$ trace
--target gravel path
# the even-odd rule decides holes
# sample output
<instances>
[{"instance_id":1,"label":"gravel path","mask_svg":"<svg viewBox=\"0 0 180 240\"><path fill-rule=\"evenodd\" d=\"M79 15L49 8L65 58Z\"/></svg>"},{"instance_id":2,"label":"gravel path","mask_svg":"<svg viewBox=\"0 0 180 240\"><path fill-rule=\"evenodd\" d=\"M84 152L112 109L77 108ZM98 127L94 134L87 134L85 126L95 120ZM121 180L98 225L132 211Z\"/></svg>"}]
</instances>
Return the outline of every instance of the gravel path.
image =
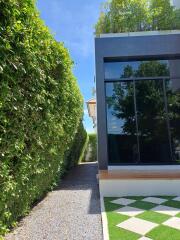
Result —
<instances>
[{"instance_id":1,"label":"gravel path","mask_svg":"<svg viewBox=\"0 0 180 240\"><path fill-rule=\"evenodd\" d=\"M102 233L100 209L99 192L96 178L97 170L97 163L85 163L78 166L70 171L67 177L60 183L58 188L52 192L49 193L46 198L39 203L36 207L34 207L30 214L22 220L17 228L11 233L6 236L5 240L102 240Z\"/></svg>"}]
</instances>

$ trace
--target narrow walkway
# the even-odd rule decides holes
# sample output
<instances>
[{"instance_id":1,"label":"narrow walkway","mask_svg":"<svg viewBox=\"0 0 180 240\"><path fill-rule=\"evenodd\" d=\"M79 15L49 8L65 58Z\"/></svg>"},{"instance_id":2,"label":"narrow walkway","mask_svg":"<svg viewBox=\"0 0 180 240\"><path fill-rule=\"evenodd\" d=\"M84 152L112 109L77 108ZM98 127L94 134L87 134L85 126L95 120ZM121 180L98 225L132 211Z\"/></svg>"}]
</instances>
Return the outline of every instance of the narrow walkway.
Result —
<instances>
[{"instance_id":1,"label":"narrow walkway","mask_svg":"<svg viewBox=\"0 0 180 240\"><path fill-rule=\"evenodd\" d=\"M19 227L17 228L11 233L6 236L5 240L102 240L102 232L100 210L99 192L96 178L97 170L97 163L85 163L78 166L70 171L67 177L60 183L58 188L52 192L49 193L46 198L35 207L33 209L30 214L21 221Z\"/></svg>"}]
</instances>

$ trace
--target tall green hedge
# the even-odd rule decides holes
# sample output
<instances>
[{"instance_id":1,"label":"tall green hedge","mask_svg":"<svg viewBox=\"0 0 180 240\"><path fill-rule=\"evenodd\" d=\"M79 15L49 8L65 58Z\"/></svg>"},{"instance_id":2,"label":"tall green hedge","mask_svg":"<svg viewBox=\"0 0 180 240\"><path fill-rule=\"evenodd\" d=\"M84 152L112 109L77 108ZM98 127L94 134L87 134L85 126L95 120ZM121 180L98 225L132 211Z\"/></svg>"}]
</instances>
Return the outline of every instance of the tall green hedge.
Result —
<instances>
[{"instance_id":1,"label":"tall green hedge","mask_svg":"<svg viewBox=\"0 0 180 240\"><path fill-rule=\"evenodd\" d=\"M33 202L41 197L44 192L52 186L58 174L63 174L66 167L74 165L81 152L85 138L85 132L82 125L82 116L83 100L75 79L72 73L72 68L73 64L68 52L62 44L55 41L47 28L39 17L35 4L32 0L0 0L0 235L6 231L6 227L13 225L14 221L26 213ZM74 158L70 148L73 147L75 158ZM77 142L77 148L74 147Z\"/></svg>"},{"instance_id":2,"label":"tall green hedge","mask_svg":"<svg viewBox=\"0 0 180 240\"><path fill-rule=\"evenodd\" d=\"M87 152L87 156L89 155L89 157L90 158L86 159L86 161L93 162L97 161L97 134L95 133L92 133L88 134L88 145ZM89 154L88 153L89 150Z\"/></svg>"},{"instance_id":3,"label":"tall green hedge","mask_svg":"<svg viewBox=\"0 0 180 240\"><path fill-rule=\"evenodd\" d=\"M80 124L78 128L78 130L75 136L71 146L70 145L69 150L66 155L67 156L66 163L66 168L67 170L74 166L80 162L83 162L84 156L85 158L86 151L85 151L87 147L88 141L88 137L87 133L84 128L82 122L80 122Z\"/></svg>"}]
</instances>

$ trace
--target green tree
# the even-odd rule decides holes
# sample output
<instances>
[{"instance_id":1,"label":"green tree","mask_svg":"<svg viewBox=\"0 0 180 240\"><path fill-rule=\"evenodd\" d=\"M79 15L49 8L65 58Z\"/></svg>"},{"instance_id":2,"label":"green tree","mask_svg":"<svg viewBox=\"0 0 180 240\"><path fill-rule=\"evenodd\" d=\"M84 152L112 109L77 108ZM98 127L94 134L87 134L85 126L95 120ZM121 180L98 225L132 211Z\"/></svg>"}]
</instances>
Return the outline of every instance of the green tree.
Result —
<instances>
[{"instance_id":1,"label":"green tree","mask_svg":"<svg viewBox=\"0 0 180 240\"><path fill-rule=\"evenodd\" d=\"M174 24L175 22L175 10L173 6L171 5L169 0L151 0L150 3L150 8L149 6L151 21L151 29L154 30L165 30L174 29L176 28Z\"/></svg>"},{"instance_id":2,"label":"green tree","mask_svg":"<svg viewBox=\"0 0 180 240\"><path fill-rule=\"evenodd\" d=\"M96 34L114 32L114 33L132 31L140 31L146 28L148 15L148 8L147 1L145 0L140 1L138 0L114 0L110 2L108 2L104 5L103 5L98 22L96 25Z\"/></svg>"},{"instance_id":3,"label":"green tree","mask_svg":"<svg viewBox=\"0 0 180 240\"><path fill-rule=\"evenodd\" d=\"M158 30L165 30L180 29L180 11L175 9L170 3L170 0L140 0L142 1L136 0L113 0L111 1L107 1L103 6L100 14L99 19L95 27L95 31L96 35L103 33L107 33L130 32L139 31Z\"/></svg>"}]
</instances>

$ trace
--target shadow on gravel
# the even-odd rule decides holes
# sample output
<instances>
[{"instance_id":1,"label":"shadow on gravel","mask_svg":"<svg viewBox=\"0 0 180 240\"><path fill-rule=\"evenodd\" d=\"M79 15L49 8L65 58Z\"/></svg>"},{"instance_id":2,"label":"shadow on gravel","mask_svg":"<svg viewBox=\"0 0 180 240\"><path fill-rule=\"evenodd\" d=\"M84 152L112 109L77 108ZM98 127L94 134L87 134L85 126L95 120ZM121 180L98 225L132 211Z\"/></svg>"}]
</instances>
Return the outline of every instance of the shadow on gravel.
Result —
<instances>
[{"instance_id":1,"label":"shadow on gravel","mask_svg":"<svg viewBox=\"0 0 180 240\"><path fill-rule=\"evenodd\" d=\"M58 186L54 189L55 191L62 190L68 190L66 191L73 190L91 190L91 196L89 204L89 209L88 213L91 214L101 214L100 207L100 199L98 182L96 176L98 172L98 168L97 163L82 163L69 171L69 173L65 176L63 180L60 181L59 186Z\"/></svg>"}]
</instances>

